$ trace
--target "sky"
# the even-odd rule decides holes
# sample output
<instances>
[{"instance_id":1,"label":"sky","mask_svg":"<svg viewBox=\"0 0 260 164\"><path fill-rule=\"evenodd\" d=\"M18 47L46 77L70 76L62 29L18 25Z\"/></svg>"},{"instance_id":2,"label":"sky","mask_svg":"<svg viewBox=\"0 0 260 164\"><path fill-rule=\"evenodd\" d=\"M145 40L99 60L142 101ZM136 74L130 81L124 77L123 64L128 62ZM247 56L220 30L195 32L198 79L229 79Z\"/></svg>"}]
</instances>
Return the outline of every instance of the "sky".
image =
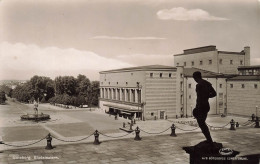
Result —
<instances>
[{"instance_id":1,"label":"sky","mask_svg":"<svg viewBox=\"0 0 260 164\"><path fill-rule=\"evenodd\" d=\"M36 75L49 77L53 79L58 76L76 76L80 74L86 75L91 80L99 80L99 71L121 68L156 64L173 66L173 55L182 53L184 49L194 48L203 46L216 45L218 50L240 52L247 46L251 46L251 65L260 65L260 0L75 0L71 1L59 0L0 0L0 80L27 80Z\"/></svg>"}]
</instances>

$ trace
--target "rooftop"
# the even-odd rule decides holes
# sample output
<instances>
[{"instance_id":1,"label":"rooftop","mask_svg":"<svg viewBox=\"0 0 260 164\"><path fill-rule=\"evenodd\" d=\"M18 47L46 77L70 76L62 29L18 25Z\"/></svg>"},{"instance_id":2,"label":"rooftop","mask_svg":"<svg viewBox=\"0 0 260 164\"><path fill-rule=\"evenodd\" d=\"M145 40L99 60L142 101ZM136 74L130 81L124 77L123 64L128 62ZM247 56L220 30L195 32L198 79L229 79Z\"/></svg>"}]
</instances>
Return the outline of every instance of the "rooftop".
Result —
<instances>
[{"instance_id":1,"label":"rooftop","mask_svg":"<svg viewBox=\"0 0 260 164\"><path fill-rule=\"evenodd\" d=\"M221 73L217 73L201 69L192 67L193 68L184 68L184 76L188 77L192 77L194 72L199 71L201 72L203 78L208 77L206 78L211 77L219 77L224 76L222 77L226 76L230 76L231 75L226 75Z\"/></svg>"},{"instance_id":2,"label":"rooftop","mask_svg":"<svg viewBox=\"0 0 260 164\"><path fill-rule=\"evenodd\" d=\"M253 65L251 66L239 66L238 69L250 69L259 68L260 70L260 65Z\"/></svg>"},{"instance_id":3,"label":"rooftop","mask_svg":"<svg viewBox=\"0 0 260 164\"><path fill-rule=\"evenodd\" d=\"M137 71L146 71L150 70L148 71L154 70L158 71L173 70L173 71L177 69L176 67L161 65L149 65L145 66L131 67L126 68L116 69L104 71L99 72L100 74L109 73L122 72Z\"/></svg>"},{"instance_id":4,"label":"rooftop","mask_svg":"<svg viewBox=\"0 0 260 164\"><path fill-rule=\"evenodd\" d=\"M207 46L200 47L188 49L182 50L185 52L181 54L177 54L173 56L178 56L192 54L199 53L203 52L216 51L219 53L225 54L229 54L244 55L245 53L243 49L241 52L237 52L223 51L217 51L216 46L214 45L211 45Z\"/></svg>"},{"instance_id":5,"label":"rooftop","mask_svg":"<svg viewBox=\"0 0 260 164\"><path fill-rule=\"evenodd\" d=\"M255 81L259 81L260 79L260 75L239 75L235 77L233 77L228 79L228 81L241 81L245 80L250 81L248 80Z\"/></svg>"}]
</instances>

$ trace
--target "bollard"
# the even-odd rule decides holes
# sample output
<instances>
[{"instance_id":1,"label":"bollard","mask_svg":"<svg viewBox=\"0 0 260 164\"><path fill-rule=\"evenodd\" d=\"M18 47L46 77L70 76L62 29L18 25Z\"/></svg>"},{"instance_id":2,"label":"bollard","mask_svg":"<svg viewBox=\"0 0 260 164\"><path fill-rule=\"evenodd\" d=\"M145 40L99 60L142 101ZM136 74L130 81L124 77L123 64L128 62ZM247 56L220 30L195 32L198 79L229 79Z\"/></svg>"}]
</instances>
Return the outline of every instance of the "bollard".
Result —
<instances>
[{"instance_id":1,"label":"bollard","mask_svg":"<svg viewBox=\"0 0 260 164\"><path fill-rule=\"evenodd\" d=\"M172 131L170 136L175 137L177 136L175 132L176 127L174 126L176 125L172 124L171 128L171 132Z\"/></svg>"},{"instance_id":2,"label":"bollard","mask_svg":"<svg viewBox=\"0 0 260 164\"><path fill-rule=\"evenodd\" d=\"M255 115L253 113L251 117L253 122L254 120L255 122Z\"/></svg>"},{"instance_id":3,"label":"bollard","mask_svg":"<svg viewBox=\"0 0 260 164\"><path fill-rule=\"evenodd\" d=\"M116 114L115 116L115 120L118 120L118 118Z\"/></svg>"},{"instance_id":4,"label":"bollard","mask_svg":"<svg viewBox=\"0 0 260 164\"><path fill-rule=\"evenodd\" d=\"M230 126L231 124L230 130L235 130L235 121L232 119L230 122Z\"/></svg>"},{"instance_id":5,"label":"bollard","mask_svg":"<svg viewBox=\"0 0 260 164\"><path fill-rule=\"evenodd\" d=\"M51 143L52 139L51 134L49 133L46 138L47 142L47 146L44 148L48 150L53 149L53 147Z\"/></svg>"},{"instance_id":6,"label":"bollard","mask_svg":"<svg viewBox=\"0 0 260 164\"><path fill-rule=\"evenodd\" d=\"M134 140L138 140L136 141L141 140L140 135L140 131L138 125L136 129L135 128L136 135L134 139Z\"/></svg>"},{"instance_id":7,"label":"bollard","mask_svg":"<svg viewBox=\"0 0 260 164\"><path fill-rule=\"evenodd\" d=\"M123 122L123 128L127 127L125 126L125 122Z\"/></svg>"},{"instance_id":8,"label":"bollard","mask_svg":"<svg viewBox=\"0 0 260 164\"><path fill-rule=\"evenodd\" d=\"M260 128L259 123L259 117L256 117L255 124L256 122L255 128Z\"/></svg>"},{"instance_id":9,"label":"bollard","mask_svg":"<svg viewBox=\"0 0 260 164\"><path fill-rule=\"evenodd\" d=\"M236 123L236 127L238 128L239 127L239 123L237 121Z\"/></svg>"},{"instance_id":10,"label":"bollard","mask_svg":"<svg viewBox=\"0 0 260 164\"><path fill-rule=\"evenodd\" d=\"M99 145L100 144L99 139L99 134L97 130L96 130L94 134L95 139L93 144L95 145Z\"/></svg>"},{"instance_id":11,"label":"bollard","mask_svg":"<svg viewBox=\"0 0 260 164\"><path fill-rule=\"evenodd\" d=\"M136 120L134 119L133 123L136 124Z\"/></svg>"}]
</instances>

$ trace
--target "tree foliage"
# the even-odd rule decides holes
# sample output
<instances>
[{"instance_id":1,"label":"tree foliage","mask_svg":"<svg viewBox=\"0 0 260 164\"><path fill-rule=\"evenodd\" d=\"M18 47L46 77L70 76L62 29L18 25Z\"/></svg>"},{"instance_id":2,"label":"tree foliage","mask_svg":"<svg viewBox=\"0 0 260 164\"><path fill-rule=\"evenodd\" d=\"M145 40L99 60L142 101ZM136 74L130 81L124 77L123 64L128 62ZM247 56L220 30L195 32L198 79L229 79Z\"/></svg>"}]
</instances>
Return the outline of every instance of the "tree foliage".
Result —
<instances>
[{"instance_id":1,"label":"tree foliage","mask_svg":"<svg viewBox=\"0 0 260 164\"><path fill-rule=\"evenodd\" d=\"M0 86L0 91L3 91L7 96L11 97L12 92L12 88L11 88L8 86L4 84Z\"/></svg>"},{"instance_id":2,"label":"tree foliage","mask_svg":"<svg viewBox=\"0 0 260 164\"><path fill-rule=\"evenodd\" d=\"M84 75L78 75L76 79L72 76L59 76L52 80L47 77L37 76L33 76L29 81L22 85L17 86L13 91L13 97L17 99L18 101L27 102L30 100L38 100L38 99L42 102L47 102L60 104L67 105L72 105L76 106L87 105L92 106L90 105L98 106L99 88L99 81L91 81Z\"/></svg>"},{"instance_id":3,"label":"tree foliage","mask_svg":"<svg viewBox=\"0 0 260 164\"><path fill-rule=\"evenodd\" d=\"M6 103L4 102L7 100L5 94L5 92L4 91L0 91L0 104Z\"/></svg>"}]
</instances>

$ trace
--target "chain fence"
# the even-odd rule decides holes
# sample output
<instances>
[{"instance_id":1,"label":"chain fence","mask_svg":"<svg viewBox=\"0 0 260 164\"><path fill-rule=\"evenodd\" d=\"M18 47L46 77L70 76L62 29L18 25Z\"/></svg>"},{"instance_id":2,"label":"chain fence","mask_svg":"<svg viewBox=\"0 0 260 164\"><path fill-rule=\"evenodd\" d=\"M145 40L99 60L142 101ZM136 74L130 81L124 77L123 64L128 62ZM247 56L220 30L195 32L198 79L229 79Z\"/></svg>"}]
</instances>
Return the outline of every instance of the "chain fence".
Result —
<instances>
[{"instance_id":1,"label":"chain fence","mask_svg":"<svg viewBox=\"0 0 260 164\"><path fill-rule=\"evenodd\" d=\"M122 138L127 136L131 134L135 131L137 136L137 133L139 136L140 131L141 131L147 134L161 134L171 129L173 134L173 131L175 135L175 129L178 129L182 131L194 131L200 128L201 127L197 127L192 129L187 129L181 128L177 126L173 123L172 126L171 126L164 130L160 132L150 132L142 129L137 126L137 128L136 129L131 131L126 134L119 136L114 136L108 135L98 131L97 130L88 136L85 137L81 139L73 140L67 140L56 137L49 134L43 138L34 142L27 144L21 145L17 145L6 143L2 141L0 141L0 144L3 144L7 146L16 147L24 147L28 146L33 145L40 142L45 139L47 140L47 145L49 141L50 142L52 141L47 139L49 139L48 136L53 138L59 141L64 142L79 142L87 139L93 135L94 135L96 141L97 137L98 139L99 134L109 138ZM228 123L222 126L214 126L207 124L210 128L224 128L230 124L231 126L236 126L235 125L236 121L235 123L233 119L232 121L230 122L228 122ZM250 120L241 124L241 126L246 126L250 127L256 125L256 122ZM233 125L231 125L231 122L233 123Z\"/></svg>"}]
</instances>

